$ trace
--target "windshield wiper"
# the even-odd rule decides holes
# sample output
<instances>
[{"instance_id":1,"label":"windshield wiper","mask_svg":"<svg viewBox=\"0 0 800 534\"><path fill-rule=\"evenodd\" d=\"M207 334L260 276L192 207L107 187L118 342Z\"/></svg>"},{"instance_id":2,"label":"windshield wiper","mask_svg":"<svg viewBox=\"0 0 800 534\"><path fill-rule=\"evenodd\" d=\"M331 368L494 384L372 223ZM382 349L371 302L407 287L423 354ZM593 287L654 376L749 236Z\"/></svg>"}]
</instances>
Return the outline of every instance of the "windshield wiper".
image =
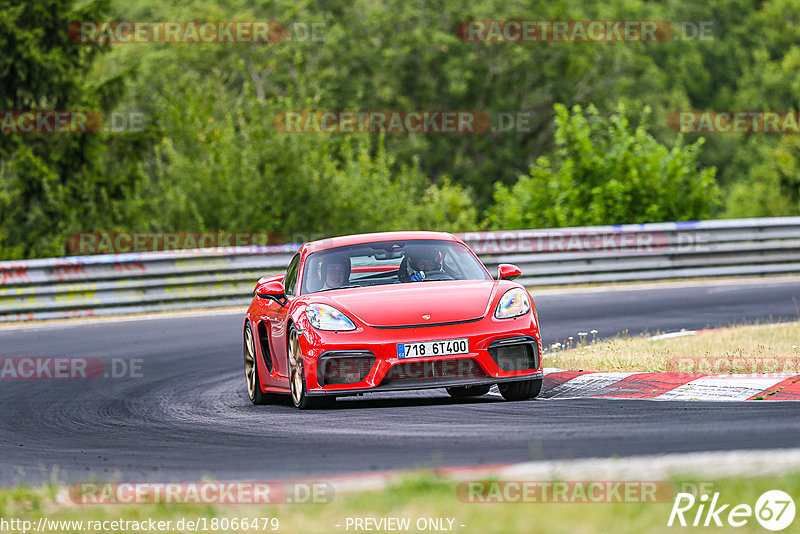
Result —
<instances>
[{"instance_id":1,"label":"windshield wiper","mask_svg":"<svg viewBox=\"0 0 800 534\"><path fill-rule=\"evenodd\" d=\"M365 286L355 285L344 285L344 286L328 288L320 290L316 292L322 292L340 289L342 289L363 287Z\"/></svg>"}]
</instances>

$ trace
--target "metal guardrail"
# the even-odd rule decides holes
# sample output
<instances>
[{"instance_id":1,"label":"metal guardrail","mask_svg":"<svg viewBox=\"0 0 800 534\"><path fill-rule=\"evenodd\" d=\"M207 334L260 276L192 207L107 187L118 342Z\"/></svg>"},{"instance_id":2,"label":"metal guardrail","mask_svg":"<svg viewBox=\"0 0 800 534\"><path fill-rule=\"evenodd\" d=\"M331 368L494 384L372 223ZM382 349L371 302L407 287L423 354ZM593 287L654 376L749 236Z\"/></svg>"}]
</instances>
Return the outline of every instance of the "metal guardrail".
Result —
<instances>
[{"instance_id":1,"label":"metal guardrail","mask_svg":"<svg viewBox=\"0 0 800 534\"><path fill-rule=\"evenodd\" d=\"M646 224L468 233L459 234L492 271L500 263L514 263L522 269L523 275L518 281L530 286L546 286L581 283L650 280L680 278L800 273L800 217L789 217ZM254 246L182 251L132 253L0 262L0 322L216 307L248 304L256 279L267 274L280 272L286 267L298 244L273 246Z\"/></svg>"},{"instance_id":2,"label":"metal guardrail","mask_svg":"<svg viewBox=\"0 0 800 534\"><path fill-rule=\"evenodd\" d=\"M119 314L242 305L248 302L256 280L266 274L282 272L299 246L291 245L233 247L218 249L199 249L187 251L152 252L83 256L0 262L0 322Z\"/></svg>"},{"instance_id":3,"label":"metal guardrail","mask_svg":"<svg viewBox=\"0 0 800 534\"><path fill-rule=\"evenodd\" d=\"M800 273L800 217L785 217L623 225L500 232L467 233L460 235L492 270L498 263L514 263L521 268L524 275L517 280L528 286L544 286L582 283L656 280L663 279Z\"/></svg>"}]
</instances>

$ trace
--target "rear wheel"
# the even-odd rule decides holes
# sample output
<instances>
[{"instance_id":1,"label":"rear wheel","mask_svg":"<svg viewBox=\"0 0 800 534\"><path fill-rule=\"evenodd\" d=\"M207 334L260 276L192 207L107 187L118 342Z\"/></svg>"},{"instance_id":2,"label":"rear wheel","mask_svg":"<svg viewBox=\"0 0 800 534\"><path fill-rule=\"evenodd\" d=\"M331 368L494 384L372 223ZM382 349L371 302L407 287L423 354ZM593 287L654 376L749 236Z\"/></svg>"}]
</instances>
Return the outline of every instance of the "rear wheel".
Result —
<instances>
[{"instance_id":1,"label":"rear wheel","mask_svg":"<svg viewBox=\"0 0 800 534\"><path fill-rule=\"evenodd\" d=\"M267 404L267 395L263 393L260 382L254 340L251 327L249 321L245 328L243 346L245 376L248 394L252 404L259 405Z\"/></svg>"},{"instance_id":2,"label":"rear wheel","mask_svg":"<svg viewBox=\"0 0 800 534\"><path fill-rule=\"evenodd\" d=\"M447 393L454 398L464 398L480 396L489 393L491 386L489 385L478 385L474 386L462 386L446 388Z\"/></svg>"},{"instance_id":3,"label":"rear wheel","mask_svg":"<svg viewBox=\"0 0 800 534\"><path fill-rule=\"evenodd\" d=\"M540 393L542 385L542 378L538 379L503 383L498 384L499 391L503 398L510 401L517 401L535 398Z\"/></svg>"},{"instance_id":4,"label":"rear wheel","mask_svg":"<svg viewBox=\"0 0 800 534\"><path fill-rule=\"evenodd\" d=\"M327 397L311 398L307 396L303 359L299 343L299 337L294 327L291 327L288 338L288 352L289 374L290 388L292 401L295 406L302 410L331 406L335 401L335 397Z\"/></svg>"}]
</instances>

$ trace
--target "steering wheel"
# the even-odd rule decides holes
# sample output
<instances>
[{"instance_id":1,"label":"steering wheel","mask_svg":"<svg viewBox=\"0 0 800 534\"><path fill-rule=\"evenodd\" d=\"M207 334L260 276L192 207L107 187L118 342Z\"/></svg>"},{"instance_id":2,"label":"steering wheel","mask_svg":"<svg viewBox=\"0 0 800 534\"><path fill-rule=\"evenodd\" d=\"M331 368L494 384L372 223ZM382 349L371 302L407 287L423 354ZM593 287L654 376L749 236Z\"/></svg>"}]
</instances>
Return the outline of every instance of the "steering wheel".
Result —
<instances>
[{"instance_id":1,"label":"steering wheel","mask_svg":"<svg viewBox=\"0 0 800 534\"><path fill-rule=\"evenodd\" d=\"M441 280L452 280L456 279L443 270L437 270L435 271L425 271L425 280L430 280L434 281Z\"/></svg>"},{"instance_id":2,"label":"steering wheel","mask_svg":"<svg viewBox=\"0 0 800 534\"><path fill-rule=\"evenodd\" d=\"M408 257L406 256L402 260L398 270L398 278L400 282L410 282L409 268L408 265Z\"/></svg>"}]
</instances>

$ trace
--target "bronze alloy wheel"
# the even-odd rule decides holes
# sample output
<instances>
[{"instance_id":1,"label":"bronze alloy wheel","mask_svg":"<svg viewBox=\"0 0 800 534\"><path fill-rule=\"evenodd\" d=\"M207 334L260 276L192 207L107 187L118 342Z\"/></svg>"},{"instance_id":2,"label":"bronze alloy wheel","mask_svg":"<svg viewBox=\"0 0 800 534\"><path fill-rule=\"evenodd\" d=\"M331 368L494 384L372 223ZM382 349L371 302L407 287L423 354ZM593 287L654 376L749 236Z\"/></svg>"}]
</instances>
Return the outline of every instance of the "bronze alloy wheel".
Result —
<instances>
[{"instance_id":1,"label":"bronze alloy wheel","mask_svg":"<svg viewBox=\"0 0 800 534\"><path fill-rule=\"evenodd\" d=\"M296 331L293 327L289 334L289 340L288 355L290 371L290 387L292 399L295 406L301 408L304 400L304 382L303 361L300 349L298 336Z\"/></svg>"},{"instance_id":2,"label":"bronze alloy wheel","mask_svg":"<svg viewBox=\"0 0 800 534\"><path fill-rule=\"evenodd\" d=\"M297 331L292 327L290 330L288 338L288 350L289 378L292 401L296 407L303 410L321 407L332 407L335 401L335 397L319 397L309 398L306 394L306 390L303 359Z\"/></svg>"}]
</instances>

